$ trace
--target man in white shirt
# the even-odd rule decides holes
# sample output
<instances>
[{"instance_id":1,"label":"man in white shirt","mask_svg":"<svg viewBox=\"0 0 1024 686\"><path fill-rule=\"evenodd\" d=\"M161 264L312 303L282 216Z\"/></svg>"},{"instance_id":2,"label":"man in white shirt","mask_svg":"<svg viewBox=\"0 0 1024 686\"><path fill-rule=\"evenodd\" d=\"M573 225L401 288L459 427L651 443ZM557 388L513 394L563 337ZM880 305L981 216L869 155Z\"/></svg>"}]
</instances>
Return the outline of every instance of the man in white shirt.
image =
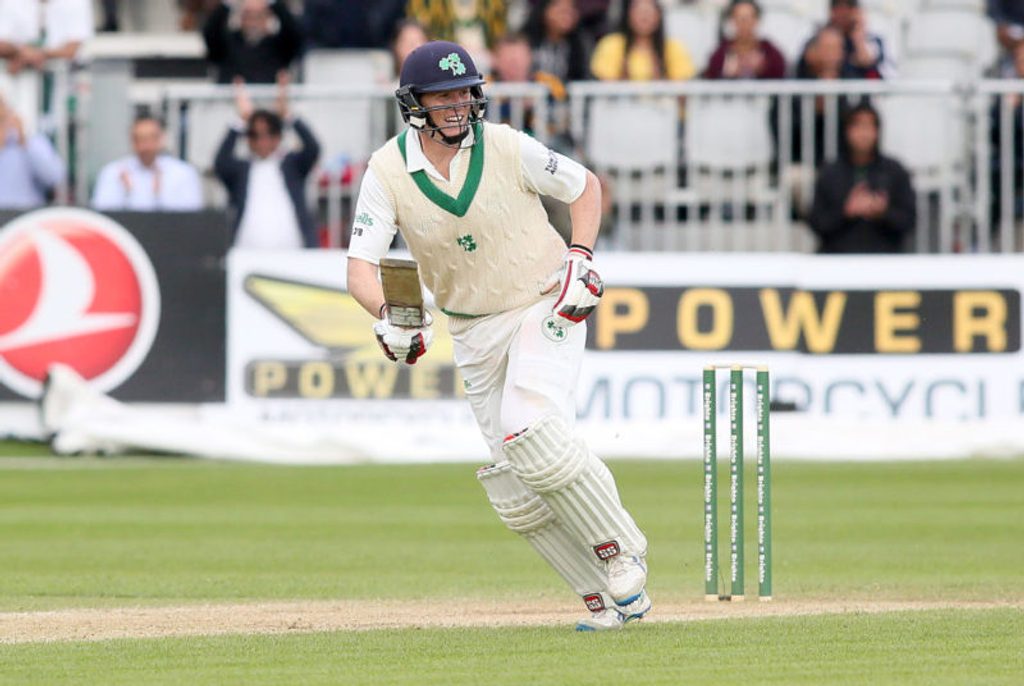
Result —
<instances>
[{"instance_id":1,"label":"man in white shirt","mask_svg":"<svg viewBox=\"0 0 1024 686\"><path fill-rule=\"evenodd\" d=\"M131 131L131 138L134 155L116 160L105 165L98 176L92 199L92 208L103 211L198 211L203 208L202 187L199 173L191 165L164 152L165 134L162 123L153 116L141 116L134 121Z\"/></svg>"},{"instance_id":2,"label":"man in white shirt","mask_svg":"<svg viewBox=\"0 0 1024 686\"><path fill-rule=\"evenodd\" d=\"M229 130L218 151L215 162L215 172L225 186L234 212L232 246L256 249L292 249L318 247L318 238L313 217L306 205L305 183L319 156L319 144L312 132L300 119L290 117L287 102L287 73L281 72L278 76L277 112L255 108L242 83L236 80L236 103L239 119ZM290 124L301 144L299 150L287 150L282 143L285 124ZM251 156L248 160L235 156L237 137L245 134Z\"/></svg>"},{"instance_id":3,"label":"man in white shirt","mask_svg":"<svg viewBox=\"0 0 1024 686\"><path fill-rule=\"evenodd\" d=\"M91 0L0 0L0 42L13 46L13 54L8 58L7 71L14 73L26 68L40 69L50 59L75 59L82 43L94 35L92 5Z\"/></svg>"},{"instance_id":4,"label":"man in white shirt","mask_svg":"<svg viewBox=\"0 0 1024 686\"><path fill-rule=\"evenodd\" d=\"M403 328L390 323L377 269L396 232L400 231L441 311L446 314L454 345L454 356L471 406L494 462L476 473L492 505L508 528L523 536L583 600L590 613L576 625L582 631L617 629L644 616L652 606L645 589L647 540L622 504L611 472L575 431L575 391L586 339L585 321L604 291L591 260L601 218L601 193L597 177L578 163L548 149L522 132L483 121L483 80L467 51L457 44L436 40L414 50L403 64L397 98L408 128L373 154L360 191L348 256L348 288L353 297L377 319L373 329L387 358L411 365L425 352L432 338L429 319L421 328ZM544 194L568 203L573 227L569 249L549 223L539 197Z\"/></svg>"},{"instance_id":5,"label":"man in white shirt","mask_svg":"<svg viewBox=\"0 0 1024 686\"><path fill-rule=\"evenodd\" d=\"M19 115L0 96L0 209L24 209L45 205L49 195L65 180L66 166L48 138L39 133L31 134L26 128Z\"/></svg>"}]
</instances>

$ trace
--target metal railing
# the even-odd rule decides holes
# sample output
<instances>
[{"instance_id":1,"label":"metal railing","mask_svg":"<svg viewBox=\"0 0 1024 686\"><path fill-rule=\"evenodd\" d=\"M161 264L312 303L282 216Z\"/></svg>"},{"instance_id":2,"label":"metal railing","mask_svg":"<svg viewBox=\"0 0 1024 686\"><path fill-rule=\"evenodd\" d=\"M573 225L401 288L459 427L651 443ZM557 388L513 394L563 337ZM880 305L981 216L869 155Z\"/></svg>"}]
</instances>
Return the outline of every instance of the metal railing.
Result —
<instances>
[{"instance_id":1,"label":"metal railing","mask_svg":"<svg viewBox=\"0 0 1024 686\"><path fill-rule=\"evenodd\" d=\"M373 85L329 86L296 85L289 89L290 109L308 124L321 143L322 153L318 170L311 177L308 189L310 203L318 208L331 246L344 245L352 218L360 183L369 155L403 127L395 106L394 87ZM234 91L231 86L202 84L165 88L163 104L168 124L168 138L174 142L180 156L210 175L216 149L234 118ZM534 122L548 122L551 116L547 89L540 84L495 84L488 89L490 119L499 114L502 120L519 129L531 129L540 140L547 141L551 135L548 126L536 126ZM272 108L277 92L275 86L251 86L249 91L256 105ZM217 185L210 183L208 197L213 204L223 205L226 199Z\"/></svg>"},{"instance_id":2,"label":"metal railing","mask_svg":"<svg viewBox=\"0 0 1024 686\"><path fill-rule=\"evenodd\" d=\"M979 252L1024 252L1022 225L1024 218L1024 129L1024 81L993 81L980 82L971 94L971 112L974 123L973 212L977 229L972 247Z\"/></svg>"},{"instance_id":3,"label":"metal railing","mask_svg":"<svg viewBox=\"0 0 1024 686\"><path fill-rule=\"evenodd\" d=\"M615 198L615 232L610 241L616 248L651 250L810 250L815 242L803 220L810 205L818 169L838 156L841 143L841 117L844 106L867 98L882 112L881 150L900 160L912 172L917 193L918 219L909 248L922 252L947 252L957 248L964 222L962 208L969 191L968 109L962 89L943 81L760 81L693 81L652 83L573 83L569 89L575 140L584 142L581 151L595 168L609 179Z\"/></svg>"},{"instance_id":4,"label":"metal railing","mask_svg":"<svg viewBox=\"0 0 1024 686\"><path fill-rule=\"evenodd\" d=\"M840 154L841 113L845 105L866 97L882 112L882 151L900 160L911 172L916 190L918 219L906 246L914 252L1018 252L1024 248L1024 86L1024 80L956 84L951 81L585 82L570 84L568 100L556 103L540 84L495 84L488 86L488 118L532 131L542 142L565 147L601 174L611 199L611 228L604 237L607 247L624 250L813 250L817 242L805 223L819 169ZM309 187L310 202L317 207L331 245L343 245L368 155L401 128L390 86L292 86L292 109L308 120L325 149ZM227 200L210 173L216 148L234 114L232 87L201 84L163 88L161 100L174 152L208 173L208 199L215 206ZM61 152L68 153L73 139L80 151L90 144L90 131L81 129L89 99L78 98L77 112L59 108L53 112ZM257 104L273 105L274 86L254 86L249 89ZM87 199L85 173L78 169L76 199ZM72 77L63 87L66 94L81 91ZM56 102L73 102L63 95Z\"/></svg>"}]
</instances>

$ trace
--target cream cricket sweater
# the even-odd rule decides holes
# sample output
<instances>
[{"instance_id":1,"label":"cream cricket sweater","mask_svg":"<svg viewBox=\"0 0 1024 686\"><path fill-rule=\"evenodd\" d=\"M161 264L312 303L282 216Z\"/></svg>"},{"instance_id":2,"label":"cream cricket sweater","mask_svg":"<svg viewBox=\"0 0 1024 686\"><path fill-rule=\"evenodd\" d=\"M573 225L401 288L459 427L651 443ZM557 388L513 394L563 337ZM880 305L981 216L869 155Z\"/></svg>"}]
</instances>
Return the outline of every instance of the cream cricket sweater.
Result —
<instances>
[{"instance_id":1,"label":"cream cricket sweater","mask_svg":"<svg viewBox=\"0 0 1024 686\"><path fill-rule=\"evenodd\" d=\"M526 187L521 170L520 151L516 131L504 125L484 123L475 126L477 141L469 155L459 155L447 183L428 176L424 171L408 174L404 153L404 132L374 153L368 164L392 200L396 213L396 225L419 265L422 280L433 294L439 307L452 317L494 314L527 305L540 299L539 285L563 263L566 245L550 224L538 195Z\"/></svg>"}]
</instances>

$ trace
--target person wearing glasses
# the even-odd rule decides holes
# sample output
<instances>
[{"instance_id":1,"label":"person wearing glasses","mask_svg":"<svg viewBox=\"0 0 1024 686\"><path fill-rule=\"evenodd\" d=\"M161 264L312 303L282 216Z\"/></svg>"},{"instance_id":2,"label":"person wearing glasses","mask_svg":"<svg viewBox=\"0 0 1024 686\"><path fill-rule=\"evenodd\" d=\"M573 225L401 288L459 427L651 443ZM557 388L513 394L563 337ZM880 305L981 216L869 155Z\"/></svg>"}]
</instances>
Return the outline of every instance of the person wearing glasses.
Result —
<instances>
[{"instance_id":1,"label":"person wearing glasses","mask_svg":"<svg viewBox=\"0 0 1024 686\"><path fill-rule=\"evenodd\" d=\"M865 79L881 79L891 76L892 68L888 60L883 40L880 36L868 31L865 15L858 0L830 0L830 11L826 27L834 29L841 34L843 45L843 61L841 69L844 78ZM805 47L796 70L797 78L809 78L818 68L814 51L818 33L816 33Z\"/></svg>"},{"instance_id":2,"label":"person wearing glasses","mask_svg":"<svg viewBox=\"0 0 1024 686\"><path fill-rule=\"evenodd\" d=\"M312 248L318 245L314 221L305 201L305 181L317 162L320 152L320 145L311 130L298 118L289 116L287 100L287 73L282 71L278 77L279 91L276 110L255 109L242 81L235 80L235 100L239 119L229 130L218 150L214 166L215 173L226 187L233 216L233 246L238 247L264 249ZM302 146L297 150L289 150L281 145L286 125L293 129ZM251 156L248 160L238 157L235 152L238 136L245 134Z\"/></svg>"}]
</instances>

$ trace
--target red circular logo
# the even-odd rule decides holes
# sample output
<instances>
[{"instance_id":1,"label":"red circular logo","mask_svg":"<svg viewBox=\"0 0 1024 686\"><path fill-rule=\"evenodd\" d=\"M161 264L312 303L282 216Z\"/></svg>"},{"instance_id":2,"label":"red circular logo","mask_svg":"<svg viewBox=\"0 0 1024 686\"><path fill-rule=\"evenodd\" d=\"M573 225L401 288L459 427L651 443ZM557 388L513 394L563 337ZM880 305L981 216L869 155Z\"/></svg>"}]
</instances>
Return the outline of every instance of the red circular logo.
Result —
<instances>
[{"instance_id":1,"label":"red circular logo","mask_svg":"<svg viewBox=\"0 0 1024 686\"><path fill-rule=\"evenodd\" d=\"M52 209L25 214L0 230L0 320L0 382L24 396L37 397L50 364L65 363L104 392L115 388L131 375L146 356L154 338L159 318L159 293L153 268L141 247L124 228L104 216L84 210Z\"/></svg>"}]
</instances>

